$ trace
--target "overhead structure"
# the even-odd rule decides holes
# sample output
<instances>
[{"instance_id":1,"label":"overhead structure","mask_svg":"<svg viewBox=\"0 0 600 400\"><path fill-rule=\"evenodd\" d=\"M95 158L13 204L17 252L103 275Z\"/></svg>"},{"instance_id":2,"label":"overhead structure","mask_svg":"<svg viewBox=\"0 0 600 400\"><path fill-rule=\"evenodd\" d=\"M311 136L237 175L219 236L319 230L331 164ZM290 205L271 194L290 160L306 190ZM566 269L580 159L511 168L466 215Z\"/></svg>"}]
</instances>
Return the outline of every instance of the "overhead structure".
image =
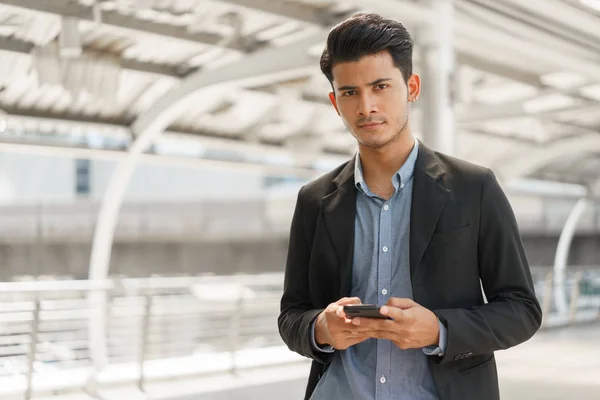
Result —
<instances>
[{"instance_id":1,"label":"overhead structure","mask_svg":"<svg viewBox=\"0 0 600 400\"><path fill-rule=\"evenodd\" d=\"M415 71L423 76L424 95L413 108L415 131L434 148L492 167L499 172L510 167L509 178L542 177L547 161L538 157L535 164L522 157L514 159L509 155L560 145L564 139L572 138L600 142L600 35L597 28L600 13L587 2L552 0L517 1L449 0L410 1L406 0L328 0L321 2L305 0L169 0L160 2L125 0L0 0L0 106L16 121L37 119L62 138L78 130L61 121L78 121L83 129L91 123L126 128L166 93L195 71L216 69L235 62L242 62L259 50L286 46L330 27L347 16L360 11L373 11L402 21L416 38ZM198 109L193 98L168 128L193 138L218 137L241 146L261 144L274 150L306 142L312 145L304 150L325 159L336 160L355 151L355 143L327 102L328 84L315 64L303 78L242 87L220 96L221 104ZM4 141L22 141L24 124L17 122L0 139ZM577 169L559 172L555 179L581 184ZM590 145L579 158L594 160L598 157L597 145ZM312 49L316 57L322 49L322 41ZM311 119L310 129L299 128ZM28 137L38 145L43 144L39 139ZM245 157L242 149L235 157Z\"/></svg>"}]
</instances>

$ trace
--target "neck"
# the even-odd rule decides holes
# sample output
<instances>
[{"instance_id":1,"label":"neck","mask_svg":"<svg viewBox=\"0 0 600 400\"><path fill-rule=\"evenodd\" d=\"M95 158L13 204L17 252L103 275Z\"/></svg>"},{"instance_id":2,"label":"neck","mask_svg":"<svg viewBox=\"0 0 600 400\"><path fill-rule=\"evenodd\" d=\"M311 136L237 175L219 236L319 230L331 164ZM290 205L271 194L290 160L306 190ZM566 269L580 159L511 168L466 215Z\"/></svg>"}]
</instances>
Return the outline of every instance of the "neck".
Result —
<instances>
[{"instance_id":1,"label":"neck","mask_svg":"<svg viewBox=\"0 0 600 400\"><path fill-rule=\"evenodd\" d=\"M399 170L406 161L412 150L415 144L415 139L409 131L403 133L399 138L378 149L366 148L359 144L359 153L365 181L369 184L370 181L391 181L392 176Z\"/></svg>"}]
</instances>

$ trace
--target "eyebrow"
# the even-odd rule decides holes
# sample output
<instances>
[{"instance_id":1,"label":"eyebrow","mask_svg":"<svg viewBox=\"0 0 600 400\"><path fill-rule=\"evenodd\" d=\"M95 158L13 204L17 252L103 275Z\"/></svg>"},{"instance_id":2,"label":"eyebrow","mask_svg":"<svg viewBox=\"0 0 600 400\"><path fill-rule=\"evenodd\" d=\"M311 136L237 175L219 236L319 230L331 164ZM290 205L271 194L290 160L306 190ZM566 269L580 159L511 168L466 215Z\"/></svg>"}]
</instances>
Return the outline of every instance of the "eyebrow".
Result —
<instances>
[{"instance_id":1,"label":"eyebrow","mask_svg":"<svg viewBox=\"0 0 600 400\"><path fill-rule=\"evenodd\" d=\"M381 78L367 84L367 86L374 86L387 81L391 81L393 79L389 78ZM338 87L338 91L354 90L358 88L358 86L345 85L347 86Z\"/></svg>"}]
</instances>

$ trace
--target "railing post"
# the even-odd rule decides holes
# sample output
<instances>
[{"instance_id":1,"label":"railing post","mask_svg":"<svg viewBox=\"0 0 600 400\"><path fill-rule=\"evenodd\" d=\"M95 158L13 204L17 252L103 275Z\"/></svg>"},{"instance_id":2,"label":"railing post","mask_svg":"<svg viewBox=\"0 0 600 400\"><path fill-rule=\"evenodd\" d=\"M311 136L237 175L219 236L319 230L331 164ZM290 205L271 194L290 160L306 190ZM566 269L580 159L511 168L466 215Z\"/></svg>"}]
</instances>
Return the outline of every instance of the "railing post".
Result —
<instances>
[{"instance_id":1,"label":"railing post","mask_svg":"<svg viewBox=\"0 0 600 400\"><path fill-rule=\"evenodd\" d=\"M145 298L146 300L144 317L142 331L142 336L140 352L139 365L140 371L138 385L140 391L145 392L145 365L147 349L149 341L149 336L153 297L152 294L146 294Z\"/></svg>"},{"instance_id":2,"label":"railing post","mask_svg":"<svg viewBox=\"0 0 600 400\"><path fill-rule=\"evenodd\" d=\"M572 324L575 320L579 306L578 302L580 293L579 285L582 277L582 272L577 270L575 276L571 293L571 301L569 313L569 317L568 324Z\"/></svg>"},{"instance_id":3,"label":"railing post","mask_svg":"<svg viewBox=\"0 0 600 400\"><path fill-rule=\"evenodd\" d=\"M103 287L97 287L93 285L87 290L90 310L90 318L98 317L103 323L103 333L108 335L109 317L109 310L108 299L111 294L111 290ZM91 365L90 374L82 389L82 391L94 399L102 400L99 391L99 385L98 376L102 368L100 368L94 357L98 356L98 353L94 352L90 344L89 348ZM89 324L88 325L88 336L94 335ZM101 364L103 368L108 362L108 355ZM95 281L91 281L93 284Z\"/></svg>"},{"instance_id":4,"label":"railing post","mask_svg":"<svg viewBox=\"0 0 600 400\"><path fill-rule=\"evenodd\" d=\"M38 296L34 303L33 317L30 338L30 343L28 357L27 384L27 389L25 395L25 400L29 400L32 398L33 386L32 388L33 383L34 363L35 363L37 346L39 325L40 313L40 301Z\"/></svg>"},{"instance_id":5,"label":"railing post","mask_svg":"<svg viewBox=\"0 0 600 400\"><path fill-rule=\"evenodd\" d=\"M239 284L236 302L236 306L231 314L229 335L230 341L231 367L231 374L233 375L237 374L237 353L239 349L240 342L240 338L241 320L243 316L243 298L242 294L243 290L243 283Z\"/></svg>"},{"instance_id":6,"label":"railing post","mask_svg":"<svg viewBox=\"0 0 600 400\"><path fill-rule=\"evenodd\" d=\"M552 287L554 276L553 272L551 271L546 274L546 278L544 281L544 299L542 302L542 326L545 322L547 320L549 315L552 308Z\"/></svg>"},{"instance_id":7,"label":"railing post","mask_svg":"<svg viewBox=\"0 0 600 400\"><path fill-rule=\"evenodd\" d=\"M543 326L548 317L551 310L552 301L553 285L553 271L549 271L546 277L544 287L544 298L542 304L542 310L543 320L542 324Z\"/></svg>"}]
</instances>

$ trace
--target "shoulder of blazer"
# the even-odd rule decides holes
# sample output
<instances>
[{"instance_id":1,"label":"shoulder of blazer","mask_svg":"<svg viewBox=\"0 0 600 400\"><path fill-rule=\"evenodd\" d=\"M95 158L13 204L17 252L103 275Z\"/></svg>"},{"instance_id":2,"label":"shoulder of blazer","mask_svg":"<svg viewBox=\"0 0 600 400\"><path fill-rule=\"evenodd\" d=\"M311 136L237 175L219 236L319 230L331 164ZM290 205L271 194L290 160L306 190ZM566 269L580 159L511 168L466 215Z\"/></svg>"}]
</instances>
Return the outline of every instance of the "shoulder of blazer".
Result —
<instances>
[{"instance_id":1,"label":"shoulder of blazer","mask_svg":"<svg viewBox=\"0 0 600 400\"><path fill-rule=\"evenodd\" d=\"M471 189L476 188L480 188L482 184L492 176L493 178L493 173L489 168L469 162L465 160L437 152L434 153L445 172L444 183L456 189L461 188L467 188Z\"/></svg>"},{"instance_id":2,"label":"shoulder of blazer","mask_svg":"<svg viewBox=\"0 0 600 400\"><path fill-rule=\"evenodd\" d=\"M322 199L329 194L334 192L338 187L335 182L335 180L348 165L349 163L353 163L353 158L337 167L333 170L325 174L306 184L301 188L299 197L304 207L316 207L320 206Z\"/></svg>"}]
</instances>

